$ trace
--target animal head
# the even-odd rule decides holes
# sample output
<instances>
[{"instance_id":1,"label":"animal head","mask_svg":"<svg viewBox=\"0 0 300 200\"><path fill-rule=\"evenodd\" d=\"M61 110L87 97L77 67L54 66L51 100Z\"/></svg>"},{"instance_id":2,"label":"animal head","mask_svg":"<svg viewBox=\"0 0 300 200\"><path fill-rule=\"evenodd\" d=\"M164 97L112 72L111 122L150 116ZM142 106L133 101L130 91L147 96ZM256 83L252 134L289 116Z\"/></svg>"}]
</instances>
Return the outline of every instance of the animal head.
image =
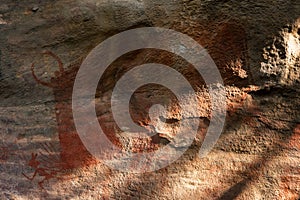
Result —
<instances>
[{"instance_id":1,"label":"animal head","mask_svg":"<svg viewBox=\"0 0 300 200\"><path fill-rule=\"evenodd\" d=\"M28 165L34 168L37 168L40 164L40 163L37 159L37 155L39 154L33 153L32 152L31 158L28 163Z\"/></svg>"}]
</instances>

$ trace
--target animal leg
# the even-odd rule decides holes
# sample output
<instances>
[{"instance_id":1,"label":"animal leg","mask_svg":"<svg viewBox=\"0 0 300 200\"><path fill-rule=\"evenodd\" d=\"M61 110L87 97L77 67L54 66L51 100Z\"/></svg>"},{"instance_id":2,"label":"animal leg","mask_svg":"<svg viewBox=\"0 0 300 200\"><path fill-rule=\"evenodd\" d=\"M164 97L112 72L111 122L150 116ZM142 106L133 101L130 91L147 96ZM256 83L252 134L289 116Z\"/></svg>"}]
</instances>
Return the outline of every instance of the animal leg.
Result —
<instances>
[{"instance_id":1,"label":"animal leg","mask_svg":"<svg viewBox=\"0 0 300 200\"><path fill-rule=\"evenodd\" d=\"M32 181L35 177L37 174L37 170L36 170L33 175L32 178L29 177L22 172L22 175L26 177L28 180Z\"/></svg>"}]
</instances>

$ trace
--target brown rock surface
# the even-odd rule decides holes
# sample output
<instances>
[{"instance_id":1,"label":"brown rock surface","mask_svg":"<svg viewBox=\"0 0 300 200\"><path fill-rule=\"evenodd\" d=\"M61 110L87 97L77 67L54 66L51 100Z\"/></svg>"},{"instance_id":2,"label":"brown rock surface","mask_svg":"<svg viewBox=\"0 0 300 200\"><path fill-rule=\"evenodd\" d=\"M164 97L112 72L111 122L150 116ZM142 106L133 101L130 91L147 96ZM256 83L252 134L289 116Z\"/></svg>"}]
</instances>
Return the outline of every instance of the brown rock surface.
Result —
<instances>
[{"instance_id":1,"label":"brown rock surface","mask_svg":"<svg viewBox=\"0 0 300 200\"><path fill-rule=\"evenodd\" d=\"M0 199L201 199L300 199L300 193L300 68L300 3L296 1L223 1L219 0L171 1L146 0L134 1L124 0L108 1L104 0L20 1L3 0L0 5L0 174ZM225 127L213 151L205 158L198 158L198 152L210 121L210 100L202 78L196 72L191 65L183 59L168 52L150 49L134 51L120 57L107 69L99 85L95 102L99 120L108 137L118 146L137 152L144 151L154 151L175 135L178 121L191 119L183 119L178 113L177 101L170 91L157 85L147 85L138 89L131 100L130 111L135 122L146 127L152 126L147 110L154 104L160 103L167 106L170 112L165 117L168 123L158 138L132 139L122 136L113 119L110 107L111 91L119 78L135 66L146 63L161 63L174 68L188 79L196 91L199 102L198 109L193 117L201 119L197 136L193 144L181 158L167 167L151 173L135 174L112 170L91 155L82 144L74 126L71 103L72 88L76 74L82 61L93 48L110 36L128 29L149 26L170 28L187 34L207 49L217 66L224 80L228 107ZM30 69L34 62L35 77ZM54 55L41 53L50 50ZM59 68L60 59L63 65Z\"/></svg>"}]
</instances>

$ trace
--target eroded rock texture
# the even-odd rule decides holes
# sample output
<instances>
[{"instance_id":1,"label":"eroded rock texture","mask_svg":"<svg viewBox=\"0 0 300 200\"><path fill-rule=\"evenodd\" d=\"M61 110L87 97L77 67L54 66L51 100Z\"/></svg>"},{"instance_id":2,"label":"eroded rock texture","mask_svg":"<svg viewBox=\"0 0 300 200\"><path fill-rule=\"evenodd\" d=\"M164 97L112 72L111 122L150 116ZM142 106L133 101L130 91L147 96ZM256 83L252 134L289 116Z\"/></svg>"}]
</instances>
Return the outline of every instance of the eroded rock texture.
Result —
<instances>
[{"instance_id":1,"label":"eroded rock texture","mask_svg":"<svg viewBox=\"0 0 300 200\"><path fill-rule=\"evenodd\" d=\"M0 5L0 134L0 195L1 199L184 199L300 199L300 193L300 46L300 5L298 1L225 1L220 0L170 1L146 0L133 1L125 0L109 0L15 1L3 0ZM122 56L111 64L100 81L95 100L97 115L103 129L112 142L121 148L135 152L156 151L175 137L179 121L200 119L198 133L193 143L181 158L167 167L151 173L135 174L116 171L109 168L90 154L82 143L74 126L71 97L75 77L82 61L94 47L112 35L134 28L152 26L172 29L186 34L205 47L215 62L223 78L226 91L227 114L226 123L221 136L214 148L205 158L198 158L198 152L210 123L211 103L203 79L187 61L169 52L151 49L138 50ZM182 118L175 96L166 88L153 84L146 85L135 92L130 103L130 109L133 120L141 126L148 128L153 126L149 116L149 108L155 104L165 105L169 112L159 117L168 124L157 128L159 135L148 139L129 138L116 126L110 108L110 101L112 90L119 79L132 68L145 63L159 63L167 65L175 69L187 78L197 93L197 109L189 119ZM187 104L192 103L188 96L182 96Z\"/></svg>"}]
</instances>

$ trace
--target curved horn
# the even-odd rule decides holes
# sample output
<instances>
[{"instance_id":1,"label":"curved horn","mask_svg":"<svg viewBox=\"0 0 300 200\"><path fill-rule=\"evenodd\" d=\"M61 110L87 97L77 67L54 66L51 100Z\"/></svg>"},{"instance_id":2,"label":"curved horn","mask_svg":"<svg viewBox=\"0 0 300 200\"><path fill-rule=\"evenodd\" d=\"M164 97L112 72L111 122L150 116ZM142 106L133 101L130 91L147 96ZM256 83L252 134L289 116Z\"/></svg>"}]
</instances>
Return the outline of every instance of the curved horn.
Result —
<instances>
[{"instance_id":1,"label":"curved horn","mask_svg":"<svg viewBox=\"0 0 300 200\"><path fill-rule=\"evenodd\" d=\"M64 72L63 64L59 57L53 53L49 51L47 51L43 52L44 55L48 55L52 57L56 60L58 64L59 70L59 71L62 75ZM37 77L34 70L35 67L35 63L34 62L31 66L31 71L34 78L38 83L48 87L51 87L52 88L56 86L48 82L43 81Z\"/></svg>"}]
</instances>

